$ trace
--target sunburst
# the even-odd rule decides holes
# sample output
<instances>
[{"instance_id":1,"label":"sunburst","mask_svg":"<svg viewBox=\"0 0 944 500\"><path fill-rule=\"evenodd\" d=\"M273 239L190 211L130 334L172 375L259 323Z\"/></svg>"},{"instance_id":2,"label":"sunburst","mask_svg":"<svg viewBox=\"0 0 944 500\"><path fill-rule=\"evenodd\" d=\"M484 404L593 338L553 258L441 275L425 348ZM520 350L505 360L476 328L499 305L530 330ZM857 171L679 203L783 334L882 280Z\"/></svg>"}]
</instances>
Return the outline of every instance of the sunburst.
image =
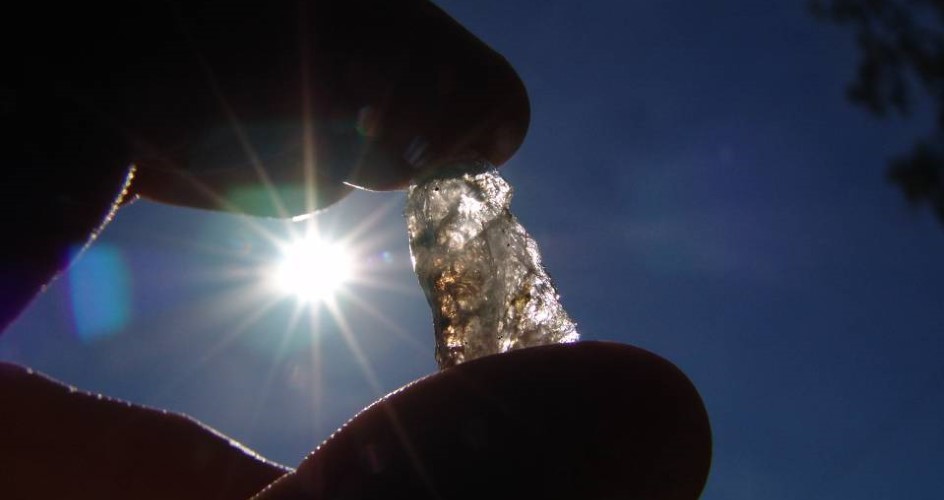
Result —
<instances>
[{"instance_id":1,"label":"sunburst","mask_svg":"<svg viewBox=\"0 0 944 500\"><path fill-rule=\"evenodd\" d=\"M279 292L293 296L301 302L318 303L332 299L340 289L353 278L354 268L350 252L343 243L329 241L315 233L309 233L302 238L281 245L281 259L274 268L271 278L272 284Z\"/></svg>"}]
</instances>

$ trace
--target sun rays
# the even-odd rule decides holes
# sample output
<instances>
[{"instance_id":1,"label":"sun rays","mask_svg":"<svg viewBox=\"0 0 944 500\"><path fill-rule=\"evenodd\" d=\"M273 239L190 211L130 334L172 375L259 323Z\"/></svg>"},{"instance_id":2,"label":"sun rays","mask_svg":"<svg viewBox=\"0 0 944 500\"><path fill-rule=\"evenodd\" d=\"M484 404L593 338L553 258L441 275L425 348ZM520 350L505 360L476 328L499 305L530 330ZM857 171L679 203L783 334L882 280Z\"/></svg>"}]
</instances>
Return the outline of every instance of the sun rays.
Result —
<instances>
[{"instance_id":1,"label":"sun rays","mask_svg":"<svg viewBox=\"0 0 944 500\"><path fill-rule=\"evenodd\" d=\"M352 277L355 270L348 250L344 245L327 241L315 234L308 234L303 238L283 245L281 261L275 266L271 280L273 286L280 292L294 296L298 300L310 303L316 303L331 299Z\"/></svg>"},{"instance_id":2,"label":"sun rays","mask_svg":"<svg viewBox=\"0 0 944 500\"><path fill-rule=\"evenodd\" d=\"M176 393L190 391L194 381L232 371L251 370L252 385L233 381L227 396L246 403L242 411L245 432L263 432L281 411L288 420L305 422L312 436L324 437L337 425L334 414L338 398L357 393L375 399L416 377L392 378L385 374L394 359L432 360L431 343L423 342L422 331L406 326L423 320L425 300L418 286L414 288L400 211L403 197L393 194L357 193L339 206L302 221L214 216L188 228L193 237L160 238L197 256L181 264L176 272L165 266L175 264L174 260L153 264L153 276L163 289L181 288L180 300L161 305L154 312L174 319L177 338L191 347L188 356L169 368L146 402L163 407ZM326 277L330 287L303 288ZM285 288L287 276L298 282Z\"/></svg>"},{"instance_id":3,"label":"sun rays","mask_svg":"<svg viewBox=\"0 0 944 500\"><path fill-rule=\"evenodd\" d=\"M262 427L268 395L284 390L283 386L304 387L298 395L311 401L310 417L313 428L319 428L326 394L340 389L322 386L322 370L348 362L352 370L376 398L406 381L379 380L376 367L387 362L377 357L386 348L413 356L430 356L431 345L423 343L403 327L403 318L386 304L403 302L401 298L380 299L390 293L425 303L419 287L411 287L409 263L401 219L396 216L403 201L399 195L360 193L339 207L302 220L294 221L237 216L233 218L213 217L199 239L177 240L172 243L200 255L208 267L188 271L180 284L204 289L203 296L184 304L178 315L182 329L200 333L202 338L193 342L200 350L184 365L174 367L153 396L159 400L186 386L198 373L224 362L234 352L249 350L265 366L255 374L259 383L252 408L247 408L247 419ZM350 358L323 358L324 345L345 346ZM284 378L290 373L303 373L307 380L302 385Z\"/></svg>"},{"instance_id":4,"label":"sun rays","mask_svg":"<svg viewBox=\"0 0 944 500\"><path fill-rule=\"evenodd\" d=\"M263 424L268 398L280 385L293 384L286 376L306 378L298 395L311 401L311 426L319 427L326 393L323 371L338 360L326 359L321 350L335 349L332 338L343 343L350 355L350 369L361 377L377 398L404 382L380 379L376 352L388 345L431 358L432 344L424 344L404 329L400 309L394 313L371 295L405 294L425 305L421 289L405 277L411 275L403 218L394 226L392 214L402 209L402 196L387 194L360 195L385 198L368 210L350 212L350 199L327 211L314 213L330 201L319 172L312 109L317 105L307 90L310 80L303 35L300 68L302 88L299 97L297 134L290 139L299 146L278 165L268 163L266 136L252 133L254 125L229 101L210 64L197 53L200 65L224 122L239 143L238 148L257 185L281 218L270 219L242 216L223 223L195 241L176 242L207 257L209 267L185 278L206 287L207 294L183 307L204 336L188 365L173 368L161 393L168 393L187 384L197 372L228 362L229 353L250 345L252 356L265 363L254 375L259 383L252 407L246 409L251 426ZM214 178L191 175L186 178L193 187L221 208L236 212L246 212ZM303 206L285 201L274 181L293 179L304 192ZM237 225L238 237L222 234ZM296 169L296 174L286 175L286 169ZM308 213L297 213L303 207Z\"/></svg>"}]
</instances>

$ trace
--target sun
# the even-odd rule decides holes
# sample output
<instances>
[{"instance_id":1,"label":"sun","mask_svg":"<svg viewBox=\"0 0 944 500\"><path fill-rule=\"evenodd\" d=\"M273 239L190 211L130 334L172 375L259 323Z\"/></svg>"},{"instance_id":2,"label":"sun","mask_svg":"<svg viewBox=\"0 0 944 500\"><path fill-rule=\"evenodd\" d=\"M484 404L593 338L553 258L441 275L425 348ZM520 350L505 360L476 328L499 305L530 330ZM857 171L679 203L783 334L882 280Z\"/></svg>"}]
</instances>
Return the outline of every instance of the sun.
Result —
<instances>
[{"instance_id":1,"label":"sun","mask_svg":"<svg viewBox=\"0 0 944 500\"><path fill-rule=\"evenodd\" d=\"M272 281L277 290L287 295L295 296L299 301L307 303L318 303L333 299L334 295L353 277L353 268L350 253L343 244L326 240L316 235L309 234L297 240L281 246L282 257L273 270Z\"/></svg>"}]
</instances>

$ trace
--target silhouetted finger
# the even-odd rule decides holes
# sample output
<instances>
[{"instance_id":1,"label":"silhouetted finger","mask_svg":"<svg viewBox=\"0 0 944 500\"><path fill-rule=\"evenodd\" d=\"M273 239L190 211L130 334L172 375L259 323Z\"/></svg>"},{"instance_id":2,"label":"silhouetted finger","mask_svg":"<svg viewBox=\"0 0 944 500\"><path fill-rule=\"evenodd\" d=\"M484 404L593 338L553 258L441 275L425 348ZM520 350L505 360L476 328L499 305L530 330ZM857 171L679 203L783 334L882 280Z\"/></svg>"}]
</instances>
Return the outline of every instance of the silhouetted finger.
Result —
<instances>
[{"instance_id":1,"label":"silhouetted finger","mask_svg":"<svg viewBox=\"0 0 944 500\"><path fill-rule=\"evenodd\" d=\"M507 62L427 0L274 0L263 2L141 0L132 2L12 2L3 10L10 29L0 29L0 54L7 70L0 86L0 128L6 176L0 188L5 233L17 235L3 245L0 274L7 285L0 292L0 328L9 323L42 285L67 264L73 254L105 220L118 199L130 164L139 165L130 193L173 204L270 216L292 216L330 205L350 192L346 182L372 189L398 189L424 170L469 157L480 157L501 165L519 147L529 124L529 107L525 87Z\"/></svg>"},{"instance_id":2,"label":"silhouetted finger","mask_svg":"<svg viewBox=\"0 0 944 500\"><path fill-rule=\"evenodd\" d=\"M200 56L199 68L193 53L174 53L175 64L161 70L155 82L150 75L137 84L148 100L145 113L130 118L145 141L138 144L136 161L142 169L139 183L142 194L161 201L271 215L282 209L262 195L252 206L241 201L240 195L255 189L280 195L288 216L326 206L347 193L338 188L344 182L370 189L399 189L425 170L460 160L482 158L502 165L521 144L529 123L529 105L524 85L507 62L428 0L387 1L383 0L321 1L215 5L211 11L198 4L184 4L178 13L181 27L191 41L189 49ZM294 188L315 193L310 199L285 193ZM188 189L180 181L200 186L200 190ZM149 50L167 51L163 44Z\"/></svg>"},{"instance_id":3,"label":"silhouetted finger","mask_svg":"<svg viewBox=\"0 0 944 500\"><path fill-rule=\"evenodd\" d=\"M15 72L29 91L71 104L62 114L81 113L107 131L94 142L114 141L114 148L139 166L138 193L152 199L191 206L269 215L294 215L328 205L345 194L344 182L371 189L402 189L417 172L462 159L481 158L501 165L518 149L529 124L529 107L524 85L507 62L428 0L275 0L264 2L196 0L185 2L145 1L103 5L58 5L53 13L43 6L23 7L11 17L45 36L12 40L21 48ZM98 165L71 165L94 176ZM45 115L45 120L61 120L61 116ZM279 203L272 194L285 195Z\"/></svg>"},{"instance_id":4,"label":"silhouetted finger","mask_svg":"<svg viewBox=\"0 0 944 500\"><path fill-rule=\"evenodd\" d=\"M145 408L75 390L16 365L0 363L0 399L3 403L0 424L0 497L8 500L60 498L129 499L245 499L285 473L286 469L266 461L211 430L184 416Z\"/></svg>"},{"instance_id":5,"label":"silhouetted finger","mask_svg":"<svg viewBox=\"0 0 944 500\"><path fill-rule=\"evenodd\" d=\"M534 498L575 499L629 498L648 499L697 499L705 483L711 459L710 429L703 403L688 379L671 363L651 353L631 346L608 343L585 342L576 344L537 347L474 360L416 382L392 394L362 412L317 449L293 474L287 475L256 498L261 499L381 498L508 499Z\"/></svg>"}]
</instances>

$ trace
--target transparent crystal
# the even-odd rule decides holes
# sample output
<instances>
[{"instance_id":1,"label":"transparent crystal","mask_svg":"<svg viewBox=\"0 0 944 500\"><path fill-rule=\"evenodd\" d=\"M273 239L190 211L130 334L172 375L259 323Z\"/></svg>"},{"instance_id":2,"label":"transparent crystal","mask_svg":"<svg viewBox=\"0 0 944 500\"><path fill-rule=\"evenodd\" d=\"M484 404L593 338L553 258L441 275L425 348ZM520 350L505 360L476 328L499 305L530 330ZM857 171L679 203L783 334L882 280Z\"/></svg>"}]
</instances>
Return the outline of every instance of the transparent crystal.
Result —
<instances>
[{"instance_id":1,"label":"transparent crystal","mask_svg":"<svg viewBox=\"0 0 944 500\"><path fill-rule=\"evenodd\" d=\"M579 336L574 324L561 305L557 291L543 266L537 245L509 210L513 188L488 164L464 164L442 171L436 176L415 181L409 188L405 212L407 220L414 269L432 309L436 340L436 357L441 369L478 357L536 345L577 341Z\"/></svg>"}]
</instances>

